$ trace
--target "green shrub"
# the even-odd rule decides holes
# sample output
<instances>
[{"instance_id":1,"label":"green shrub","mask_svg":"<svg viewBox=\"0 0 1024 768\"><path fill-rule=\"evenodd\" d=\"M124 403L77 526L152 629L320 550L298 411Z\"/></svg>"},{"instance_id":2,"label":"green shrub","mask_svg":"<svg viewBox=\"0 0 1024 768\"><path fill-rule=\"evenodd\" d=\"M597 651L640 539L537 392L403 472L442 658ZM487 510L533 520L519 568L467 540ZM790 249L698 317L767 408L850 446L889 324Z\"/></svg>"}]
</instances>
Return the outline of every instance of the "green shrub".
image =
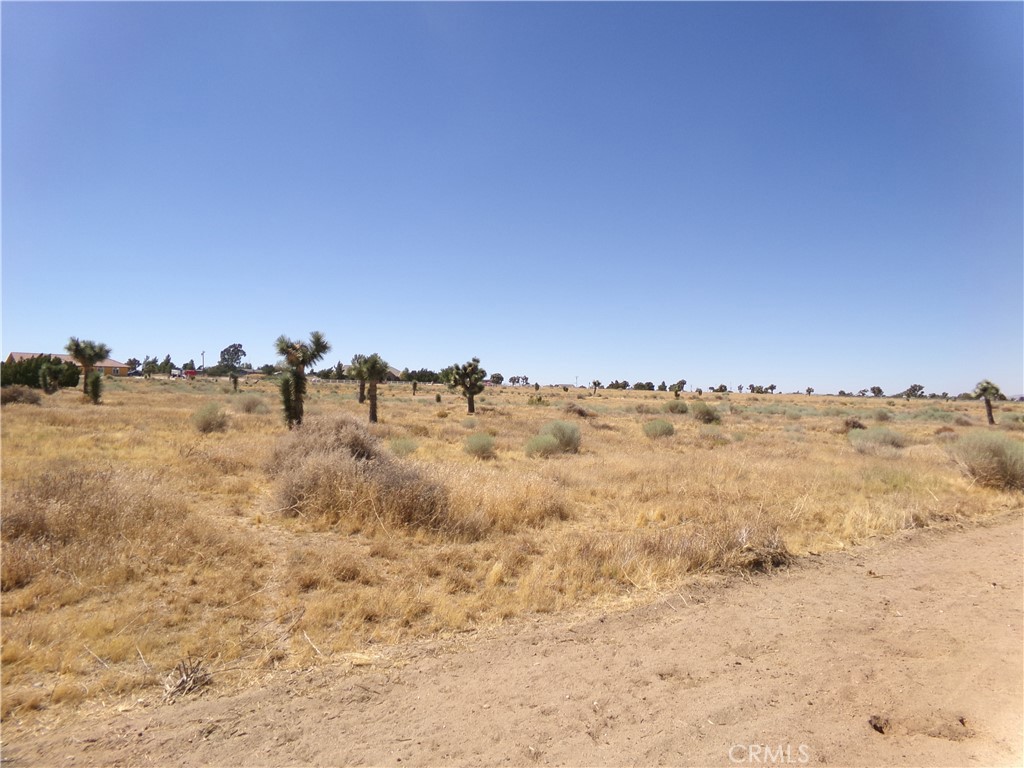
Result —
<instances>
[{"instance_id":1,"label":"green shrub","mask_svg":"<svg viewBox=\"0 0 1024 768\"><path fill-rule=\"evenodd\" d=\"M709 424L720 423L721 417L717 410L713 407L701 401L694 402L692 411L693 417L698 421L704 424Z\"/></svg>"},{"instance_id":2,"label":"green shrub","mask_svg":"<svg viewBox=\"0 0 1024 768\"><path fill-rule=\"evenodd\" d=\"M647 422L643 426L643 432L648 438L653 439L671 436L674 432L674 426L669 422L662 419L658 419Z\"/></svg>"},{"instance_id":3,"label":"green shrub","mask_svg":"<svg viewBox=\"0 0 1024 768\"><path fill-rule=\"evenodd\" d=\"M1024 490L1024 443L1003 434L995 433L976 433L963 436L952 449L952 456L963 472L981 485L1006 490Z\"/></svg>"},{"instance_id":4,"label":"green shrub","mask_svg":"<svg viewBox=\"0 0 1024 768\"><path fill-rule=\"evenodd\" d=\"M23 403L33 405L39 405L41 402L41 396L38 391L22 385L11 385L0 388L0 404L19 403Z\"/></svg>"},{"instance_id":5,"label":"green shrub","mask_svg":"<svg viewBox=\"0 0 1024 768\"><path fill-rule=\"evenodd\" d=\"M679 400L675 400L666 404L665 409L667 412L675 414L686 414L689 410L685 401Z\"/></svg>"},{"instance_id":6,"label":"green shrub","mask_svg":"<svg viewBox=\"0 0 1024 768\"><path fill-rule=\"evenodd\" d=\"M873 414L874 419L879 422L888 422L892 420L892 414L888 411L884 409L876 409Z\"/></svg>"},{"instance_id":7,"label":"green shrub","mask_svg":"<svg viewBox=\"0 0 1024 768\"><path fill-rule=\"evenodd\" d=\"M478 433L469 436L464 443L464 449L466 453L476 458L485 460L494 458L496 454L495 451L495 443L494 439L491 435L483 433Z\"/></svg>"},{"instance_id":8,"label":"green shrub","mask_svg":"<svg viewBox=\"0 0 1024 768\"><path fill-rule=\"evenodd\" d=\"M226 430L228 425L228 417L225 411L216 403L207 403L197 410L193 415L192 419L194 427L201 433L206 434L214 432L221 432Z\"/></svg>"},{"instance_id":9,"label":"green shrub","mask_svg":"<svg viewBox=\"0 0 1024 768\"><path fill-rule=\"evenodd\" d=\"M527 456L531 457L536 456L546 457L560 453L561 451L558 441L553 435L547 434L543 434L532 437L527 443L525 451Z\"/></svg>"},{"instance_id":10,"label":"green shrub","mask_svg":"<svg viewBox=\"0 0 1024 768\"><path fill-rule=\"evenodd\" d=\"M545 424L541 431L540 435L550 435L554 437L558 443L560 450L567 453L575 453L579 451L581 437L578 425L563 421L553 421Z\"/></svg>"}]
</instances>

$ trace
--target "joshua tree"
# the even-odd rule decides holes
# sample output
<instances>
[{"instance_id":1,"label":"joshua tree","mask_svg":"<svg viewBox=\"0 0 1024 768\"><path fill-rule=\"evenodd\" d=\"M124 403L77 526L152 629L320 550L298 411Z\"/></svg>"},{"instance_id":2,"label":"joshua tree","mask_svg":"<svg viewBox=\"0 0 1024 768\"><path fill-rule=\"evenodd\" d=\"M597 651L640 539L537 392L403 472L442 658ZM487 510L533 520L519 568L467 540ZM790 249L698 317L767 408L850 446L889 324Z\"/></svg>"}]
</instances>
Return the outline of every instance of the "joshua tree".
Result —
<instances>
[{"instance_id":1,"label":"joshua tree","mask_svg":"<svg viewBox=\"0 0 1024 768\"><path fill-rule=\"evenodd\" d=\"M306 369L321 359L330 350L330 346L320 331L311 332L310 342L294 341L282 335L276 341L276 352L284 358L289 370L282 378L281 387L282 401L289 429L302 423L303 417L303 403L306 390Z\"/></svg>"},{"instance_id":2,"label":"joshua tree","mask_svg":"<svg viewBox=\"0 0 1024 768\"><path fill-rule=\"evenodd\" d=\"M978 383L973 394L975 398L983 399L985 404L987 420L989 425L995 425L991 402L994 399L1002 399L1002 394L999 387L991 381L986 379Z\"/></svg>"},{"instance_id":3,"label":"joshua tree","mask_svg":"<svg viewBox=\"0 0 1024 768\"><path fill-rule=\"evenodd\" d=\"M462 365L454 364L446 370L447 378L446 384L451 391L458 389L467 400L469 414L475 414L474 396L481 393L484 388L482 383L487 375L486 371L480 367L480 359L475 357L470 361Z\"/></svg>"},{"instance_id":4,"label":"joshua tree","mask_svg":"<svg viewBox=\"0 0 1024 768\"><path fill-rule=\"evenodd\" d=\"M352 357L349 373L350 377L357 379L359 385L358 396L358 403L363 404L366 399L366 385L367 379L365 367L367 355L357 354Z\"/></svg>"},{"instance_id":5,"label":"joshua tree","mask_svg":"<svg viewBox=\"0 0 1024 768\"><path fill-rule=\"evenodd\" d=\"M602 386L601 381L596 379L591 382L592 391L595 396L597 389Z\"/></svg>"},{"instance_id":6,"label":"joshua tree","mask_svg":"<svg viewBox=\"0 0 1024 768\"><path fill-rule=\"evenodd\" d=\"M109 357L111 350L108 345L87 340L81 340L72 336L65 348L69 355L75 359L83 368L83 376L84 382L83 391L87 396L89 392L90 375L95 365L101 362Z\"/></svg>"},{"instance_id":7,"label":"joshua tree","mask_svg":"<svg viewBox=\"0 0 1024 768\"><path fill-rule=\"evenodd\" d=\"M872 386L869 391L871 392L872 396L877 397L881 397L884 395L884 391L881 387L877 386Z\"/></svg>"},{"instance_id":8,"label":"joshua tree","mask_svg":"<svg viewBox=\"0 0 1024 768\"><path fill-rule=\"evenodd\" d=\"M813 387L807 387L806 390L806 394L809 396L815 391Z\"/></svg>"},{"instance_id":9,"label":"joshua tree","mask_svg":"<svg viewBox=\"0 0 1024 768\"><path fill-rule=\"evenodd\" d=\"M774 394L775 389L776 390L777 386L773 384L772 384L767 387L767 390L772 394Z\"/></svg>"},{"instance_id":10,"label":"joshua tree","mask_svg":"<svg viewBox=\"0 0 1024 768\"><path fill-rule=\"evenodd\" d=\"M385 380L389 372L389 365L375 352L363 360L361 368L368 386L369 412L369 423L377 423L378 419L377 398L377 389L378 383Z\"/></svg>"}]
</instances>

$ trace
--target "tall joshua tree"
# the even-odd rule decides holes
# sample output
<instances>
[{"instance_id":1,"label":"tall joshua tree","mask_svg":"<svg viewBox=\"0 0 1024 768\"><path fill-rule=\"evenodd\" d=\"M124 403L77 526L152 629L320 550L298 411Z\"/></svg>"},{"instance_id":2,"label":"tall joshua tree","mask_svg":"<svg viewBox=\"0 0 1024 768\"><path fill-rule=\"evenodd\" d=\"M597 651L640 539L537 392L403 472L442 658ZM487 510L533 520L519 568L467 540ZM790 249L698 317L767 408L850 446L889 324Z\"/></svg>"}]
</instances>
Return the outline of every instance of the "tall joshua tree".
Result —
<instances>
[{"instance_id":1,"label":"tall joshua tree","mask_svg":"<svg viewBox=\"0 0 1024 768\"><path fill-rule=\"evenodd\" d=\"M368 386L369 418L370 423L377 423L378 419L377 394L377 385L388 377L389 365L376 353L365 358L362 364L362 371Z\"/></svg>"},{"instance_id":2,"label":"tall joshua tree","mask_svg":"<svg viewBox=\"0 0 1024 768\"><path fill-rule=\"evenodd\" d=\"M282 402L289 429L302 424L304 408L303 404L306 391L306 369L321 359L330 350L330 346L321 332L315 331L311 333L309 342L294 341L283 335L276 340L276 352L284 358L289 370L283 377L281 385Z\"/></svg>"},{"instance_id":3,"label":"tall joshua tree","mask_svg":"<svg viewBox=\"0 0 1024 768\"><path fill-rule=\"evenodd\" d=\"M456 364L452 365L447 371L447 386L451 391L459 390L467 400L469 414L475 414L474 397L482 392L484 388L483 382L487 375L486 371L480 367L480 359L475 357L470 361L462 365Z\"/></svg>"},{"instance_id":4,"label":"tall joshua tree","mask_svg":"<svg viewBox=\"0 0 1024 768\"><path fill-rule=\"evenodd\" d=\"M352 357L349 373L350 377L357 379L359 385L358 396L358 403L361 404L365 402L366 398L366 387L367 379L365 365L367 359L367 355L357 354Z\"/></svg>"},{"instance_id":5,"label":"tall joshua tree","mask_svg":"<svg viewBox=\"0 0 1024 768\"><path fill-rule=\"evenodd\" d=\"M989 425L995 425L993 414L991 401L994 399L1001 399L1002 395L999 387L991 381L986 379L978 383L973 394L975 398L983 399L985 404L987 420Z\"/></svg>"},{"instance_id":6,"label":"tall joshua tree","mask_svg":"<svg viewBox=\"0 0 1024 768\"><path fill-rule=\"evenodd\" d=\"M84 383L83 390L85 394L89 393L90 374L95 366L109 357L111 350L108 345L87 340L81 340L72 336L65 348L69 355L73 358L82 366Z\"/></svg>"}]
</instances>

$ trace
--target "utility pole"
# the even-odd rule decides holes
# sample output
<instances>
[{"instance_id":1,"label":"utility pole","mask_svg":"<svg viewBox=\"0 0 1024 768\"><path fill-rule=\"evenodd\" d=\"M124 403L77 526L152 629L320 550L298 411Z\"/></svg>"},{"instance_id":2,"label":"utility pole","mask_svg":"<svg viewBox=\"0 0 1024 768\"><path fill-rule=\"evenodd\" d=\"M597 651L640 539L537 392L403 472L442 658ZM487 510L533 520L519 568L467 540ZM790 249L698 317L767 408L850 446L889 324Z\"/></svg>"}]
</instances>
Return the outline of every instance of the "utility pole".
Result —
<instances>
[{"instance_id":1,"label":"utility pole","mask_svg":"<svg viewBox=\"0 0 1024 768\"><path fill-rule=\"evenodd\" d=\"M201 364L204 371L205 369L205 351L201 351Z\"/></svg>"}]
</instances>

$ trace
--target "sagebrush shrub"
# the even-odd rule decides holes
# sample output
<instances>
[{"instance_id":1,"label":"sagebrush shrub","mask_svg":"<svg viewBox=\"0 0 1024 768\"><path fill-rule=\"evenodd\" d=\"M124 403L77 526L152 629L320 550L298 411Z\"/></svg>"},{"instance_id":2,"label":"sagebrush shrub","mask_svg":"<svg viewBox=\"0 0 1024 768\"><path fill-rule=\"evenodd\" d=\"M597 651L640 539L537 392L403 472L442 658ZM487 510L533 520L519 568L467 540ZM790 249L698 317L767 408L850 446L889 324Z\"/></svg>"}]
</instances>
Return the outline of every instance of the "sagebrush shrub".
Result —
<instances>
[{"instance_id":1,"label":"sagebrush shrub","mask_svg":"<svg viewBox=\"0 0 1024 768\"><path fill-rule=\"evenodd\" d=\"M878 452L880 450L889 450L902 449L910 443L905 436L891 429L884 427L872 427L864 430L854 430L849 433L849 439L854 448L859 452L864 453Z\"/></svg>"},{"instance_id":2,"label":"sagebrush shrub","mask_svg":"<svg viewBox=\"0 0 1024 768\"><path fill-rule=\"evenodd\" d=\"M708 424L719 423L721 420L721 416L715 408L701 401L694 402L692 413L693 417L698 421L704 424Z\"/></svg>"},{"instance_id":3,"label":"sagebrush shrub","mask_svg":"<svg viewBox=\"0 0 1024 768\"><path fill-rule=\"evenodd\" d=\"M238 403L238 408L242 413L251 414L268 412L269 408L262 398L253 394L249 394L242 397Z\"/></svg>"},{"instance_id":4,"label":"sagebrush shrub","mask_svg":"<svg viewBox=\"0 0 1024 768\"><path fill-rule=\"evenodd\" d=\"M541 435L550 435L554 437L558 443L560 450L567 453L575 453L579 451L581 436L579 427L577 425L563 421L553 421L544 425L541 430Z\"/></svg>"},{"instance_id":5,"label":"sagebrush shrub","mask_svg":"<svg viewBox=\"0 0 1024 768\"><path fill-rule=\"evenodd\" d=\"M649 438L653 439L671 436L674 432L674 428L671 423L662 419L657 419L652 421L646 422L643 426L643 432Z\"/></svg>"},{"instance_id":6,"label":"sagebrush shrub","mask_svg":"<svg viewBox=\"0 0 1024 768\"><path fill-rule=\"evenodd\" d=\"M403 457L414 453L418 448L417 442L411 438L405 437L400 437L391 440L390 446L393 453L397 456Z\"/></svg>"},{"instance_id":7,"label":"sagebrush shrub","mask_svg":"<svg viewBox=\"0 0 1024 768\"><path fill-rule=\"evenodd\" d=\"M495 443L494 439L491 435L483 433L478 433L469 436L464 443L464 449L466 453L480 459L491 459L495 457Z\"/></svg>"},{"instance_id":8,"label":"sagebrush shrub","mask_svg":"<svg viewBox=\"0 0 1024 768\"><path fill-rule=\"evenodd\" d=\"M954 459L964 473L982 485L1005 490L1024 490L1024 443L1004 434L994 433L979 433L964 435L951 450Z\"/></svg>"},{"instance_id":9,"label":"sagebrush shrub","mask_svg":"<svg viewBox=\"0 0 1024 768\"><path fill-rule=\"evenodd\" d=\"M226 431L228 424L228 415L221 406L216 403L207 403L195 412L192 418L193 424L200 433L207 434L214 432L221 432Z\"/></svg>"},{"instance_id":10,"label":"sagebrush shrub","mask_svg":"<svg viewBox=\"0 0 1024 768\"><path fill-rule=\"evenodd\" d=\"M558 441L552 434L543 434L532 437L527 443L525 450L527 456L537 456L546 457L560 453L561 449Z\"/></svg>"},{"instance_id":11,"label":"sagebrush shrub","mask_svg":"<svg viewBox=\"0 0 1024 768\"><path fill-rule=\"evenodd\" d=\"M667 412L675 414L686 414L689 410L685 401L679 400L674 400L666 404L665 409Z\"/></svg>"}]
</instances>

